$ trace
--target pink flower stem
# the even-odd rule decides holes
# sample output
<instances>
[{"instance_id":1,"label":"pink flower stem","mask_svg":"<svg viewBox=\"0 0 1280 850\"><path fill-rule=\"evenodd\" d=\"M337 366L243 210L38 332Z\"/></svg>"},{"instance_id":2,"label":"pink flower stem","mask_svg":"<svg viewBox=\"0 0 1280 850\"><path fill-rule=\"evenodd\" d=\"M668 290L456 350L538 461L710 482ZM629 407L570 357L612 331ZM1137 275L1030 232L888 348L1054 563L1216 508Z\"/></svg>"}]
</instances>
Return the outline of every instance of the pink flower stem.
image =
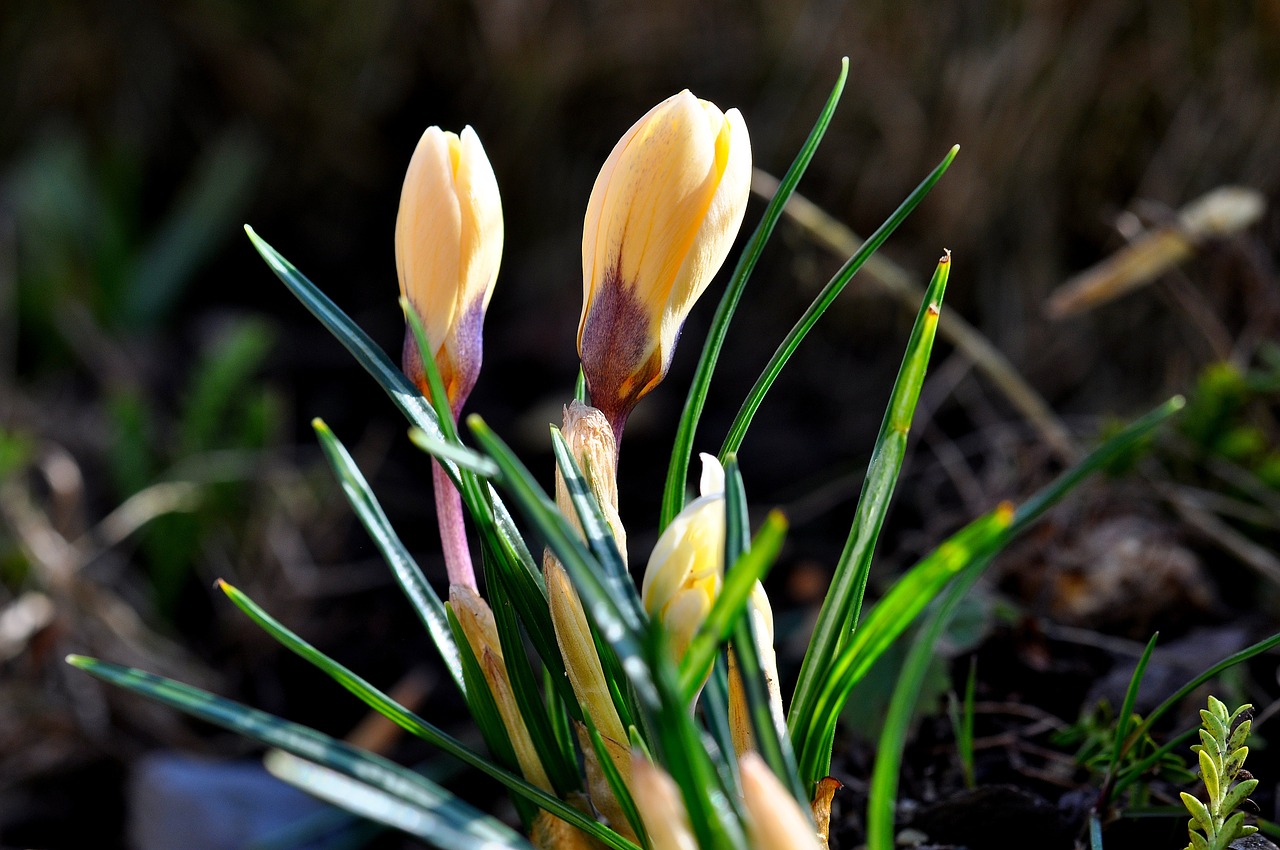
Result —
<instances>
[{"instance_id":1,"label":"pink flower stem","mask_svg":"<svg viewBox=\"0 0 1280 850\"><path fill-rule=\"evenodd\" d=\"M460 494L438 461L432 460L432 474L438 524L448 577L450 585L460 585L478 591L464 523L464 514Z\"/></svg>"}]
</instances>

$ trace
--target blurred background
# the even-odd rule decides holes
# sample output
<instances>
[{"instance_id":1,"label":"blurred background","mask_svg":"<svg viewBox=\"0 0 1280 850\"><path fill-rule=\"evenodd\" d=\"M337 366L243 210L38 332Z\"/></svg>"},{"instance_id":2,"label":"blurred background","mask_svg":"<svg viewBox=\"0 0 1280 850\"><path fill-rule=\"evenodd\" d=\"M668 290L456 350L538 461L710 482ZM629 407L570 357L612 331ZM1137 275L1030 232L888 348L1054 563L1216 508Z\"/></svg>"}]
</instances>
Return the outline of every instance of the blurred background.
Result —
<instances>
[{"instance_id":1,"label":"blurred background","mask_svg":"<svg viewBox=\"0 0 1280 850\"><path fill-rule=\"evenodd\" d=\"M969 648L1004 622L1037 623L1039 652L1069 632L1123 642L1211 627L1224 656L1254 632L1275 632L1278 596L1280 321L1280 2L1052 0L681 2L210 0L7 0L0 16L0 488L0 846L166 846L143 838L194 766L155 761L172 751L222 759L253 756L253 746L101 686L61 662L75 651L168 674L415 762L429 753L364 725L357 703L257 633L210 585L223 576L305 636L379 685L431 703L446 727L474 740L413 618L331 479L308 425L318 415L349 445L429 576L443 580L426 460L407 443L404 423L372 382L276 280L240 230L248 222L394 354L401 345L392 235L403 171L425 126L476 127L499 177L507 227L503 267L488 317L484 372L470 402L539 471L553 469L545 429L572 392L581 286L580 225L595 174L617 138L652 105L683 88L745 115L757 168L780 176L805 138L847 54L849 87L800 191L818 207L780 227L751 283L722 360L697 448L714 452L747 389L782 337L857 241L877 227L955 143L962 149L952 169L807 340L759 414L740 455L754 509L783 505L795 526L771 589L784 624L803 625L835 564L921 287L944 248L954 252L945 337L939 344L874 583L881 583L976 512L1029 493L1115 423L1182 392L1190 410L1144 461L1087 490L995 567ZM667 449L723 276L691 316L670 377L633 416L622 455L622 507L636 564L652 544ZM1111 661L1085 674L1073 714ZM746 214L749 231L765 206L757 197Z\"/></svg>"}]
</instances>

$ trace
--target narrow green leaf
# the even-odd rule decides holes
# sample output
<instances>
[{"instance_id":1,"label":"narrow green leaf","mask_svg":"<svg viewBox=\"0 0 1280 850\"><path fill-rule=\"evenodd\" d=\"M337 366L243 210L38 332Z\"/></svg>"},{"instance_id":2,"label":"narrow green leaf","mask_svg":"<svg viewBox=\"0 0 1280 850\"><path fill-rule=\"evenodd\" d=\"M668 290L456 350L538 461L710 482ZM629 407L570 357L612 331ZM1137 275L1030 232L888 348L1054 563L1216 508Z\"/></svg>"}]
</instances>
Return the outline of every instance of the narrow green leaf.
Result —
<instances>
[{"instance_id":1,"label":"narrow green leaf","mask_svg":"<svg viewBox=\"0 0 1280 850\"><path fill-rule=\"evenodd\" d=\"M721 457L738 451L754 416L768 391L800 343L848 283L864 264L925 197L950 166L959 150L959 145L953 147L935 168L895 211L859 248L825 286L781 343L744 401L731 426L720 453Z\"/></svg>"},{"instance_id":2,"label":"narrow green leaf","mask_svg":"<svg viewBox=\"0 0 1280 850\"><path fill-rule=\"evenodd\" d=\"M634 845L508 770L493 764L416 714L395 703L391 698L351 671L323 654L277 621L236 588L222 582L221 588L242 611L284 646L315 666L369 706L411 733L426 740L454 757L494 778L521 797L584 829L608 845L623 850L630 850ZM458 639L460 628L446 606L462 658L464 673L472 665L476 683L483 683L483 676L465 639ZM493 703L486 684L468 695L479 702L486 696ZM487 713L483 702L468 703L473 713ZM494 705L492 717L485 722L492 726L497 715ZM309 759L308 753L296 753Z\"/></svg>"},{"instance_id":3,"label":"narrow green leaf","mask_svg":"<svg viewBox=\"0 0 1280 850\"><path fill-rule=\"evenodd\" d=\"M560 429L552 424L550 431L558 472L562 476L585 535L588 549L602 567L606 587L624 609L629 609L634 622L642 622L645 617L641 601L612 531L597 500L591 490Z\"/></svg>"},{"instance_id":4,"label":"narrow green leaf","mask_svg":"<svg viewBox=\"0 0 1280 850\"><path fill-rule=\"evenodd\" d=\"M1011 506L1003 505L996 510L975 520L955 534L901 577L880 601L836 657L830 667L828 680L817 694L812 715L799 714L794 704L790 716L792 737L797 749L801 779L810 786L828 774L835 727L841 710L857 683L876 660L955 576L973 564L982 565L1002 544L1013 515Z\"/></svg>"},{"instance_id":5,"label":"narrow green leaf","mask_svg":"<svg viewBox=\"0 0 1280 850\"><path fill-rule=\"evenodd\" d=\"M1112 796L1119 794L1131 784L1139 780L1150 770L1162 761L1168 754L1185 745L1186 741L1194 737L1197 731L1202 731L1198 727L1186 730L1165 743L1136 763L1120 772L1112 791Z\"/></svg>"},{"instance_id":6,"label":"narrow green leaf","mask_svg":"<svg viewBox=\"0 0 1280 850\"><path fill-rule=\"evenodd\" d=\"M597 762L614 797L633 831L643 847L649 845L646 829L630 790L618 770L603 739L588 712L583 712L583 724L587 731Z\"/></svg>"},{"instance_id":7,"label":"narrow green leaf","mask_svg":"<svg viewBox=\"0 0 1280 850\"><path fill-rule=\"evenodd\" d=\"M477 415L471 415L467 420L471 430L486 452L500 467L502 484L515 500L517 506L533 526L536 532L555 554L565 568L582 601L588 619L611 650L616 653L626 675L641 701L652 710L659 704L649 668L638 640L645 626L629 609L613 598L600 576L602 569L545 492L523 464Z\"/></svg>"},{"instance_id":8,"label":"narrow green leaf","mask_svg":"<svg viewBox=\"0 0 1280 850\"><path fill-rule=\"evenodd\" d=\"M1163 702L1147 716L1134 735L1140 735L1148 733L1153 725L1167 712L1203 684L1227 669L1280 645L1280 633L1254 644L1216 663L1191 680Z\"/></svg>"},{"instance_id":9,"label":"narrow green leaf","mask_svg":"<svg viewBox=\"0 0 1280 850\"><path fill-rule=\"evenodd\" d=\"M703 850L734 850L745 846L745 832L729 799L728 792L704 745L702 736L681 693L674 664L671 660L662 629L655 624L648 630L645 646L645 656L658 697L654 728L655 737L651 740L662 764L681 790L688 816L699 846Z\"/></svg>"},{"instance_id":10,"label":"narrow green leaf","mask_svg":"<svg viewBox=\"0 0 1280 850\"><path fill-rule=\"evenodd\" d=\"M755 629L755 618L744 608L728 620L744 698L750 715L754 743L765 762L806 812L810 811L808 797L800 780L784 717L777 713L770 697L761 654L773 650L763 645L764 637ZM785 518L777 511L771 512L754 541L750 540L745 488L736 457L730 455L725 466L726 559L734 558L725 581L741 585L747 582L747 594L764 573L750 566L751 560L765 553L769 564L776 560L777 550L771 542L770 526L776 524L777 548L786 529ZM708 616L709 621L720 603L719 598ZM723 630L713 625L709 635ZM700 639L695 634L694 644Z\"/></svg>"},{"instance_id":11,"label":"narrow green leaf","mask_svg":"<svg viewBox=\"0 0 1280 850\"><path fill-rule=\"evenodd\" d=\"M429 438L422 444L448 443L433 407L365 332L294 266L255 233L251 227L246 226L245 230L255 248L279 278L342 344L351 352L358 362L378 383L410 422ZM546 594L542 578L506 507L490 487L482 486L469 475L460 474L458 466L448 456L438 455L442 466L460 490L465 503L483 538L489 539L506 570L520 575L523 590ZM539 653L547 663L551 665L549 650L555 647L548 613L539 620L532 596L525 596L530 606L520 612Z\"/></svg>"},{"instance_id":12,"label":"narrow green leaf","mask_svg":"<svg viewBox=\"0 0 1280 850\"><path fill-rule=\"evenodd\" d=\"M478 846L513 848L532 850L532 845L498 821L477 811L437 785L429 783L436 798L433 805L411 804L391 794L347 776L333 769L277 749L267 752L264 763L270 773L312 795L374 821L387 825L428 841L433 845L448 850L474 850ZM505 834L501 839L481 834L481 829L488 833Z\"/></svg>"},{"instance_id":13,"label":"narrow green leaf","mask_svg":"<svg viewBox=\"0 0 1280 850\"><path fill-rule=\"evenodd\" d=\"M541 762L558 796L564 798L572 791L580 790L581 784L576 762L576 754L573 748L564 749L560 747L545 706L538 691L537 680L529 661L507 587L495 570L490 557L485 557L483 565L489 595L488 604L493 614L507 672L519 710Z\"/></svg>"},{"instance_id":14,"label":"narrow green leaf","mask_svg":"<svg viewBox=\"0 0 1280 850\"><path fill-rule=\"evenodd\" d=\"M848 60L845 56L836 82L812 130L786 173L740 257L715 313L694 374L674 439L664 491L659 527L660 533L684 507L686 482L694 439L712 377L732 318L753 270L785 207L813 157L831 120L847 79Z\"/></svg>"},{"instance_id":15,"label":"narrow green leaf","mask_svg":"<svg viewBox=\"0 0 1280 850\"><path fill-rule=\"evenodd\" d=\"M1114 459L1129 451L1170 417L1182 410L1186 403L1183 397L1175 396L1128 425L1095 448L1078 463L1062 473L1052 482L1019 505L1009 534L1011 538L1021 533L1069 492L1090 475L1103 468Z\"/></svg>"},{"instance_id":16,"label":"narrow green leaf","mask_svg":"<svg viewBox=\"0 0 1280 850\"><path fill-rule=\"evenodd\" d=\"M986 564L980 563L967 571L947 588L937 608L928 618L913 642L900 671L892 693L877 747L866 812L866 845L869 850L891 850L894 846L894 823L900 771L908 731L926 675L935 657L935 645L954 615L956 608L982 573Z\"/></svg>"},{"instance_id":17,"label":"narrow green leaf","mask_svg":"<svg viewBox=\"0 0 1280 850\"><path fill-rule=\"evenodd\" d=\"M741 795L741 781L729 718L728 666L726 654L719 653L702 689L698 705L708 734L715 747L715 751L711 753L713 762L721 776L721 783L729 792L729 800L737 802Z\"/></svg>"},{"instance_id":18,"label":"narrow green leaf","mask_svg":"<svg viewBox=\"0 0 1280 850\"><path fill-rule=\"evenodd\" d=\"M426 453L442 461L452 462L460 469L470 471L483 478L493 478L497 473L497 467L487 458L463 446L435 438L419 428L414 427L408 432L411 442Z\"/></svg>"},{"instance_id":19,"label":"narrow green leaf","mask_svg":"<svg viewBox=\"0 0 1280 850\"><path fill-rule=\"evenodd\" d=\"M379 384L409 420L432 437L443 440L444 436L436 414L429 403L368 335L292 264L255 233L247 224L245 230L254 247L277 276L303 304L348 350Z\"/></svg>"},{"instance_id":20,"label":"narrow green leaf","mask_svg":"<svg viewBox=\"0 0 1280 850\"><path fill-rule=\"evenodd\" d=\"M570 714L564 700L559 691L551 680L553 674L543 665L543 691L547 714L561 749L566 752L574 752L576 739L572 727ZM580 717L581 712L575 701L574 706Z\"/></svg>"},{"instance_id":21,"label":"narrow green leaf","mask_svg":"<svg viewBox=\"0 0 1280 850\"><path fill-rule=\"evenodd\" d=\"M1127 738L1134 708L1145 671L1158 639L1158 631L1149 640L1131 676L1117 721L1109 765L1117 766L1131 743Z\"/></svg>"},{"instance_id":22,"label":"narrow green leaf","mask_svg":"<svg viewBox=\"0 0 1280 850\"><path fill-rule=\"evenodd\" d=\"M869 575L874 548L889 507L896 480L905 457L911 420L925 376L950 267L949 257L942 258L932 279L914 325L873 452L855 513L855 517L805 655L792 704L792 716L817 718L818 697L831 681L834 659L856 628ZM802 753L813 745L804 738L795 738L796 725L792 725L793 739ZM812 782L822 777L805 776L802 757L802 778Z\"/></svg>"},{"instance_id":23,"label":"narrow green leaf","mask_svg":"<svg viewBox=\"0 0 1280 850\"><path fill-rule=\"evenodd\" d=\"M388 794L428 810L437 805L440 799L438 787L415 772L374 754L353 747L316 731L186 685L136 669L128 668L73 654L66 659L68 663L103 680L170 706L193 716L332 769ZM502 846L521 846L519 836L496 822L480 819L472 821L475 831L474 841L496 841ZM550 802L585 821L586 817L545 794ZM621 850L632 850L636 845L622 840L613 844Z\"/></svg>"},{"instance_id":24,"label":"narrow green leaf","mask_svg":"<svg viewBox=\"0 0 1280 850\"><path fill-rule=\"evenodd\" d=\"M466 690L458 648L448 624L443 604L392 527L372 490L348 451L323 421L317 418L311 421L323 451L357 516L391 569L393 575L435 644L451 677L465 696Z\"/></svg>"}]
</instances>

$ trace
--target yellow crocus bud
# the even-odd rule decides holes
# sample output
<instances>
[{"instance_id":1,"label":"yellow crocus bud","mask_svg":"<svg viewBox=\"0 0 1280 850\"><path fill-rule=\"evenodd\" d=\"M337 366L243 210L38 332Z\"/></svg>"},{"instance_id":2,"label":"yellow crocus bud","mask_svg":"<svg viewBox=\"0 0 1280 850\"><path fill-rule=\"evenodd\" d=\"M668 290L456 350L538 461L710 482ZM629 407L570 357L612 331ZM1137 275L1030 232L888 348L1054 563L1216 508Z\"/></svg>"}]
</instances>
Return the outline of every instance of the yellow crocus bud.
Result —
<instances>
[{"instance_id":1,"label":"yellow crocus bud","mask_svg":"<svg viewBox=\"0 0 1280 850\"><path fill-rule=\"evenodd\" d=\"M771 606L762 584L758 580L753 587L747 610L752 619L756 638L756 652L764 675L769 702L775 725L782 726L784 722L774 640L774 627ZM735 750L740 756L754 748L753 734L750 716L736 653L731 650L728 657L729 667L729 720Z\"/></svg>"},{"instance_id":2,"label":"yellow crocus bud","mask_svg":"<svg viewBox=\"0 0 1280 850\"><path fill-rule=\"evenodd\" d=\"M701 495L676 516L663 533L650 556L642 584L642 600L647 613L662 623L667 633L671 650L677 660L682 658L696 632L706 618L722 584L725 537L724 474L718 461L711 455L702 453Z\"/></svg>"},{"instance_id":3,"label":"yellow crocus bud","mask_svg":"<svg viewBox=\"0 0 1280 850\"><path fill-rule=\"evenodd\" d=\"M697 850L698 846L691 828L686 808L678 788L670 776L660 768L654 765L640 752L632 752L632 790L635 803L645 827L652 850Z\"/></svg>"},{"instance_id":4,"label":"yellow crocus bud","mask_svg":"<svg viewBox=\"0 0 1280 850\"><path fill-rule=\"evenodd\" d=\"M480 368L482 352L482 324L499 268L504 235L500 196L494 172L472 127L465 127L460 135L431 126L424 132L414 152L404 181L395 230L396 263L401 292L422 321L455 416L473 387ZM426 394L427 384L418 348L411 333L406 333L403 358L404 373Z\"/></svg>"},{"instance_id":5,"label":"yellow crocus bud","mask_svg":"<svg viewBox=\"0 0 1280 850\"><path fill-rule=\"evenodd\" d=\"M593 404L604 412L618 435L634 405L665 377L683 320L726 258L741 223L748 198L751 174L750 142L744 122L736 108L725 112L685 90L655 106L619 140L598 175L586 211L583 239L583 304L578 335L578 348Z\"/></svg>"},{"instance_id":6,"label":"yellow crocus bud","mask_svg":"<svg viewBox=\"0 0 1280 850\"><path fill-rule=\"evenodd\" d=\"M757 753L750 752L743 755L739 760L743 801L749 817L751 846L755 850L820 850L821 844L813 823Z\"/></svg>"},{"instance_id":7,"label":"yellow crocus bud","mask_svg":"<svg viewBox=\"0 0 1280 850\"><path fill-rule=\"evenodd\" d=\"M471 648L479 663L513 747L522 773L529 782L550 793L554 792L540 760L516 700L506 667L492 611L475 590L467 586L455 585L450 587L449 602Z\"/></svg>"}]
</instances>

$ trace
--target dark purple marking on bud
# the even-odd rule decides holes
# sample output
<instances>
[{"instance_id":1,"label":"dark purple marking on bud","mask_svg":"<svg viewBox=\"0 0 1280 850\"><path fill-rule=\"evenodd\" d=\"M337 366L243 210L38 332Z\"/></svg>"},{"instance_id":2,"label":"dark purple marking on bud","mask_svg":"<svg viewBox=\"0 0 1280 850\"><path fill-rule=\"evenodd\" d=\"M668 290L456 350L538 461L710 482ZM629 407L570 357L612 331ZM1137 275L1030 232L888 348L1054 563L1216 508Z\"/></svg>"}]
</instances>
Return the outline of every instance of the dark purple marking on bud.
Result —
<instances>
[{"instance_id":1,"label":"dark purple marking on bud","mask_svg":"<svg viewBox=\"0 0 1280 850\"><path fill-rule=\"evenodd\" d=\"M619 443L626 419L638 401L663 379L666 367L650 328L650 317L633 286L621 281L616 263L608 274L593 299L581 334L580 355L592 403L605 414Z\"/></svg>"},{"instance_id":2,"label":"dark purple marking on bud","mask_svg":"<svg viewBox=\"0 0 1280 850\"><path fill-rule=\"evenodd\" d=\"M483 300L479 298L463 312L452 328L452 359L442 344L437 349L436 361L455 420L476 382L482 364ZM420 352L411 329L407 327L402 354L402 370L424 396L430 399L430 389ZM427 340L431 345L438 345L434 340Z\"/></svg>"}]
</instances>

